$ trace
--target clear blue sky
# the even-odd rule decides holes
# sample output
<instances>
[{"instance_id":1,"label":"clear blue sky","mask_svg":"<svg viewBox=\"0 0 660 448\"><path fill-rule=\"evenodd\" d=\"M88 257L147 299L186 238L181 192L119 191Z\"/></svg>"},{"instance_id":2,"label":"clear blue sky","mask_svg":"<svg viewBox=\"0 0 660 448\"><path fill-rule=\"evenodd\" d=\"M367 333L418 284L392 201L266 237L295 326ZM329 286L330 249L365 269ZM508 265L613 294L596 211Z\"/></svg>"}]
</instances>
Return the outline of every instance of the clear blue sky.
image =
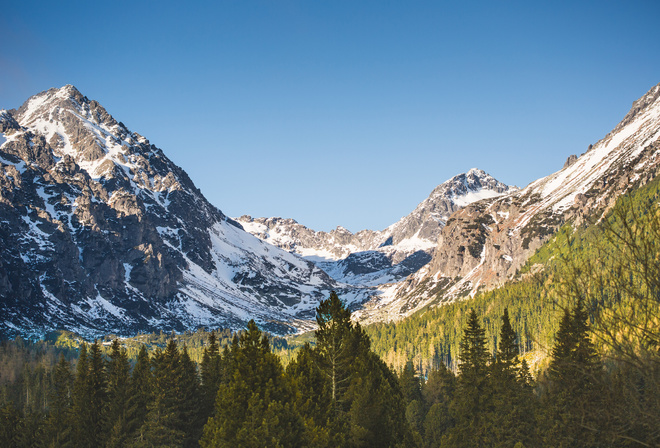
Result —
<instances>
[{"instance_id":1,"label":"clear blue sky","mask_svg":"<svg viewBox=\"0 0 660 448\"><path fill-rule=\"evenodd\" d=\"M352 230L384 228L412 210L439 183L473 167L480 167L505 183L523 186L560 168L569 154L581 153L615 126L635 100L660 81L660 2L654 1L397 1L266 1L246 0L203 2L80 1L52 2L22 0L4 2L0 19L0 108L16 108L30 96L48 88L72 83L85 95L100 102L114 117L162 148L173 161L184 168L209 200L229 215L287 216L317 230L328 230L340 224Z\"/></svg>"}]
</instances>

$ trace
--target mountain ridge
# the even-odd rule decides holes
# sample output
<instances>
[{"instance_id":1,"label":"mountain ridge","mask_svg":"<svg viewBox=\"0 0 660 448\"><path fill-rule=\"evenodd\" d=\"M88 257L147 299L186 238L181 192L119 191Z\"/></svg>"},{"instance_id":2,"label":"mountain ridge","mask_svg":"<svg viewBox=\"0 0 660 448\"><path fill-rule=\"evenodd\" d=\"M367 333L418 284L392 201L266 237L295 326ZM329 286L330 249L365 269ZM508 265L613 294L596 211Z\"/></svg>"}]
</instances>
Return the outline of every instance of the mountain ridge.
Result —
<instances>
[{"instance_id":1,"label":"mountain ridge","mask_svg":"<svg viewBox=\"0 0 660 448\"><path fill-rule=\"evenodd\" d=\"M412 212L381 231L363 230L353 233L340 226L328 232L312 230L290 218L256 218L246 215L235 218L247 231L265 241L315 262L335 280L355 285L374 286L398 281L417 271L430 261L441 229L453 212L474 201L489 197L495 197L516 188L505 185L482 170L474 168L467 172L455 176L434 188L428 197L418 204Z\"/></svg>"},{"instance_id":2,"label":"mountain ridge","mask_svg":"<svg viewBox=\"0 0 660 448\"><path fill-rule=\"evenodd\" d=\"M86 97L71 85L34 95L17 110L0 112L0 130L5 141L0 148L0 253L0 308L3 317L0 332L10 334L65 328L89 335L110 332L122 334L143 330L191 329L201 325L240 328L252 317L267 328L280 332L292 331L309 320L317 303L334 289L361 301L365 293L335 282L313 264L264 243L249 234L205 199L184 171L169 160L160 149L113 118L99 103Z\"/></svg>"},{"instance_id":3,"label":"mountain ridge","mask_svg":"<svg viewBox=\"0 0 660 448\"><path fill-rule=\"evenodd\" d=\"M660 160L660 83L633 103L630 110L616 127L579 157L569 158L562 169L531 183L524 188L496 198L473 203L456 212L441 232L433 259L429 264L366 305L360 312L360 318L367 321L382 320L384 315L391 319L397 319L427 307L471 297L480 289L492 289L511 279L530 256L566 222L581 225L600 219L621 194L645 184L657 176Z\"/></svg>"},{"instance_id":4,"label":"mountain ridge","mask_svg":"<svg viewBox=\"0 0 660 448\"><path fill-rule=\"evenodd\" d=\"M206 200L183 169L171 162L161 150L111 116L99 103L86 97L71 85L34 95L17 110L0 110L0 309L2 334L37 334L61 327L88 335L105 333L130 334L140 330L187 330L202 326L242 327L252 317L266 329L278 333L312 329L315 305L335 289L361 322L397 320L431 306L471 297L480 289L490 289L509 281L532 254L566 222L578 225L599 219L620 195L655 178L660 162L660 83L635 102L621 123L579 157L569 156L563 168L518 190L502 184L476 168L436 187L411 213L382 231L363 230L354 234L340 227L329 232L316 232L285 218L230 218Z\"/></svg>"}]
</instances>

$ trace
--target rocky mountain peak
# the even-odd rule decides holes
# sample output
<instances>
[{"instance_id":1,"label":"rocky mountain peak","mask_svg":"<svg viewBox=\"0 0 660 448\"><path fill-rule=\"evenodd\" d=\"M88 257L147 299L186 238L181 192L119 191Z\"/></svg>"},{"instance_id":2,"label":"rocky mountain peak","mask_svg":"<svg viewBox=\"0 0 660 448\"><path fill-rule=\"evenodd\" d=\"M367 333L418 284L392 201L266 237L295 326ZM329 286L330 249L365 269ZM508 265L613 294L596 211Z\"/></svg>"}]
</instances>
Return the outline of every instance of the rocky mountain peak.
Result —
<instances>
[{"instance_id":1,"label":"rocky mountain peak","mask_svg":"<svg viewBox=\"0 0 660 448\"><path fill-rule=\"evenodd\" d=\"M501 194L510 191L511 187L497 180L483 170L476 168L471 168L468 172L457 175L436 187L431 194L442 194L455 197L464 195L470 192L476 192L480 190L491 190L493 194L497 193Z\"/></svg>"},{"instance_id":2,"label":"rocky mountain peak","mask_svg":"<svg viewBox=\"0 0 660 448\"><path fill-rule=\"evenodd\" d=\"M32 96L16 111L0 111L0 162L0 323L0 334L65 328L91 335L110 332L129 334L141 329L187 329L202 325L242 327L250 317L283 331L293 317L302 318L313 311L320 298L341 287L313 264L257 240L207 201L182 169L170 161L161 150L114 119L98 102L89 99L69 85ZM353 300L361 300L358 292Z\"/></svg>"},{"instance_id":3,"label":"rocky mountain peak","mask_svg":"<svg viewBox=\"0 0 660 448\"><path fill-rule=\"evenodd\" d=\"M465 173L457 175L435 188L429 196L408 215L382 231L364 230L354 233L340 226L328 232L317 232L290 219L274 218L253 218L245 215L237 219L248 232L276 246L295 253L314 261L335 280L353 285L372 286L397 281L418 270L430 261L440 233L450 214L473 201L499 196L513 189L498 181L484 171L474 168Z\"/></svg>"}]
</instances>

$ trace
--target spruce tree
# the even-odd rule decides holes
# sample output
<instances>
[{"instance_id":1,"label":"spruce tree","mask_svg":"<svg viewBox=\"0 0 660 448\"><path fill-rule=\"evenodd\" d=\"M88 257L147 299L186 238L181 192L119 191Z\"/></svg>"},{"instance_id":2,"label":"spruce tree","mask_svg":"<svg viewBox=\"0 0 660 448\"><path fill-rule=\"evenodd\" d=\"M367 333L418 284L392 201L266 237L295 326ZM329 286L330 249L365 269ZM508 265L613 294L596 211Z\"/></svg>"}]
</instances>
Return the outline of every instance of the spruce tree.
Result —
<instances>
[{"instance_id":1,"label":"spruce tree","mask_svg":"<svg viewBox=\"0 0 660 448\"><path fill-rule=\"evenodd\" d=\"M319 366L324 375L329 379L332 403L338 413L343 407L343 394L350 381L352 353L349 339L353 330L353 326L350 320L350 313L333 290L328 299L322 301L317 309L316 319L318 327L315 333L316 337Z\"/></svg>"},{"instance_id":2,"label":"spruce tree","mask_svg":"<svg viewBox=\"0 0 660 448\"><path fill-rule=\"evenodd\" d=\"M578 300L571 312L565 310L552 352L552 358L548 371L549 388L544 403L546 416L544 434L546 443L552 442L557 446L563 447L576 446L598 446L599 418L599 403L602 397L598 390L601 367L597 353L591 340L587 312L584 308L582 301Z\"/></svg>"},{"instance_id":3,"label":"spruce tree","mask_svg":"<svg viewBox=\"0 0 660 448\"><path fill-rule=\"evenodd\" d=\"M146 420L148 410L148 406L151 402L153 386L153 378L149 356L145 345L142 345L138 353L137 359L130 378L129 385L129 398L127 418L127 432L129 435L129 440L133 442L143 440L143 435L140 431Z\"/></svg>"},{"instance_id":4,"label":"spruce tree","mask_svg":"<svg viewBox=\"0 0 660 448\"><path fill-rule=\"evenodd\" d=\"M467 380L478 380L484 382L488 375L488 364L491 358L486 347L485 329L481 327L478 318L474 309L471 309L468 319L467 326L464 330L464 335L460 344L459 366L461 382L463 383Z\"/></svg>"},{"instance_id":5,"label":"spruce tree","mask_svg":"<svg viewBox=\"0 0 660 448\"><path fill-rule=\"evenodd\" d=\"M408 361L398 377L399 384L405 401L406 411L405 410L406 419L413 430L417 432L421 437L424 431L423 424L425 412L422 396L422 392L421 381L415 370L413 363Z\"/></svg>"},{"instance_id":6,"label":"spruce tree","mask_svg":"<svg viewBox=\"0 0 660 448\"><path fill-rule=\"evenodd\" d=\"M174 339L170 339L165 349L156 351L152 360L153 378L152 399L148 406L148 410L145 421L140 430L140 443L136 446L182 446L186 434L180 429L183 424L181 417L181 410L179 406L180 394L179 378L181 374L177 344Z\"/></svg>"},{"instance_id":7,"label":"spruce tree","mask_svg":"<svg viewBox=\"0 0 660 448\"><path fill-rule=\"evenodd\" d=\"M177 406L179 408L180 422L179 428L184 434L184 447L190 447L197 446L200 439L205 421L202 421L202 403L200 383L196 365L191 359L188 353L186 345L184 345L179 357L179 368L178 382L179 398Z\"/></svg>"},{"instance_id":8,"label":"spruce tree","mask_svg":"<svg viewBox=\"0 0 660 448\"><path fill-rule=\"evenodd\" d=\"M19 438L19 434L21 427L21 417L20 413L13 405L11 402L4 405L0 410L0 446L5 447L13 447L18 445Z\"/></svg>"},{"instance_id":9,"label":"spruce tree","mask_svg":"<svg viewBox=\"0 0 660 448\"><path fill-rule=\"evenodd\" d=\"M201 385L203 393L202 412L204 423L213 413L216 395L223 376L221 364L222 360L215 331L212 331L209 336L207 344L203 352L202 362L200 363Z\"/></svg>"},{"instance_id":10,"label":"spruce tree","mask_svg":"<svg viewBox=\"0 0 660 448\"><path fill-rule=\"evenodd\" d=\"M450 412L450 405L453 400L456 387L456 379L453 373L443 363L439 363L438 368L430 371L427 381L423 384L422 393L427 411L424 420L424 438L426 446L435 447L439 447L443 436L454 424L454 420Z\"/></svg>"},{"instance_id":11,"label":"spruce tree","mask_svg":"<svg viewBox=\"0 0 660 448\"><path fill-rule=\"evenodd\" d=\"M90 396L90 400L87 405L88 419L89 426L86 428L89 440L93 446L104 446L107 436L107 382L105 368L105 360L102 353L100 341L96 340L90 347L89 358L89 370L88 377Z\"/></svg>"},{"instance_id":12,"label":"spruce tree","mask_svg":"<svg viewBox=\"0 0 660 448\"><path fill-rule=\"evenodd\" d=\"M533 397L528 387L521 382L521 371L518 366L518 356L519 352L517 335L511 325L506 307L503 314L496 360L491 365L492 374L490 379L492 395L492 408L490 414L485 416L488 421L489 430L485 432L485 442L493 446L513 446L520 442L524 445L535 444L535 427L533 403ZM522 376L530 374L527 370Z\"/></svg>"},{"instance_id":13,"label":"spruce tree","mask_svg":"<svg viewBox=\"0 0 660 448\"><path fill-rule=\"evenodd\" d=\"M329 391L331 409L327 425L330 446L365 446L404 445L413 443L411 430L405 419L406 410L404 398L397 377L378 356L371 351L369 338L359 324L350 322L350 312L333 291L329 298L321 302L317 310L317 322L319 326L316 332L317 345L313 352L318 368L325 379Z\"/></svg>"},{"instance_id":14,"label":"spruce tree","mask_svg":"<svg viewBox=\"0 0 660 448\"><path fill-rule=\"evenodd\" d=\"M505 307L502 318L502 325L500 331L499 341L495 365L497 370L503 374L507 380L514 380L517 375L517 368L519 351L518 338L516 333L512 327L509 318L508 309Z\"/></svg>"},{"instance_id":15,"label":"spruce tree","mask_svg":"<svg viewBox=\"0 0 660 448\"><path fill-rule=\"evenodd\" d=\"M331 417L332 404L330 383L318 367L317 353L311 347L309 343L305 343L298 353L296 357L286 368L286 374L296 391L295 402L296 411L303 417L310 445L320 447L329 446L329 437L327 423Z\"/></svg>"},{"instance_id":16,"label":"spruce tree","mask_svg":"<svg viewBox=\"0 0 660 448\"><path fill-rule=\"evenodd\" d=\"M92 438L90 437L88 428L91 426L89 415L88 404L91 400L91 390L89 378L89 362L87 352L87 344L83 342L80 347L72 393L72 415L71 415L73 430L73 445L82 448L94 446Z\"/></svg>"},{"instance_id":17,"label":"spruce tree","mask_svg":"<svg viewBox=\"0 0 660 448\"><path fill-rule=\"evenodd\" d=\"M452 415L455 421L455 426L449 430L445 439L446 446L461 447L486 446L488 438L488 426L492 405L493 394L489 371L489 362L491 358L486 347L485 331L481 326L475 311L471 308L463 338L460 343L459 366L460 374L457 381L457 391L451 405Z\"/></svg>"}]
</instances>

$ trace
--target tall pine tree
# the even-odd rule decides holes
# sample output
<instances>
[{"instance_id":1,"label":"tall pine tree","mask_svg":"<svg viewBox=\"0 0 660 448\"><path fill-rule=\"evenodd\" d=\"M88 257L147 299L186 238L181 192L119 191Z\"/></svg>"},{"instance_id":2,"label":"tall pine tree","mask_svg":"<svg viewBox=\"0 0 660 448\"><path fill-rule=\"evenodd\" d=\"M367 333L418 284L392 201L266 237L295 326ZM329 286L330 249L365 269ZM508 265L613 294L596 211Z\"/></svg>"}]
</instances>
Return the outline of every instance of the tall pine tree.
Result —
<instances>
[{"instance_id":1,"label":"tall pine tree","mask_svg":"<svg viewBox=\"0 0 660 448\"><path fill-rule=\"evenodd\" d=\"M599 446L598 433L600 413L598 409L602 397L598 390L601 371L601 365L595 347L591 341L588 321L589 316L583 305L582 300L578 300L572 311L565 310L555 341L552 353L552 358L548 371L549 388L544 400L545 418L544 438L547 444L551 442L557 447L582 446Z\"/></svg>"},{"instance_id":2,"label":"tall pine tree","mask_svg":"<svg viewBox=\"0 0 660 448\"><path fill-rule=\"evenodd\" d=\"M144 440L144 435L141 431L146 420L148 410L148 406L151 402L153 386L153 376L151 370L151 364L147 350L145 345L141 345L129 382L129 398L127 418L127 431L131 443L136 443Z\"/></svg>"},{"instance_id":3,"label":"tall pine tree","mask_svg":"<svg viewBox=\"0 0 660 448\"><path fill-rule=\"evenodd\" d=\"M461 447L487 446L489 423L488 417L492 410L492 400L493 396L490 378L489 362L491 357L487 350L485 332L480 323L475 311L471 308L463 338L460 343L459 366L460 374L457 381L457 390L451 405L452 415L455 421L455 426L448 431L447 436L443 441L447 446Z\"/></svg>"},{"instance_id":4,"label":"tall pine tree","mask_svg":"<svg viewBox=\"0 0 660 448\"><path fill-rule=\"evenodd\" d=\"M209 335L207 344L203 352L202 361L200 365L201 383L201 387L203 392L202 415L204 415L206 420L213 415L215 398L223 376L222 369L222 360L219 346L217 342L217 337L214 330Z\"/></svg>"}]
</instances>

